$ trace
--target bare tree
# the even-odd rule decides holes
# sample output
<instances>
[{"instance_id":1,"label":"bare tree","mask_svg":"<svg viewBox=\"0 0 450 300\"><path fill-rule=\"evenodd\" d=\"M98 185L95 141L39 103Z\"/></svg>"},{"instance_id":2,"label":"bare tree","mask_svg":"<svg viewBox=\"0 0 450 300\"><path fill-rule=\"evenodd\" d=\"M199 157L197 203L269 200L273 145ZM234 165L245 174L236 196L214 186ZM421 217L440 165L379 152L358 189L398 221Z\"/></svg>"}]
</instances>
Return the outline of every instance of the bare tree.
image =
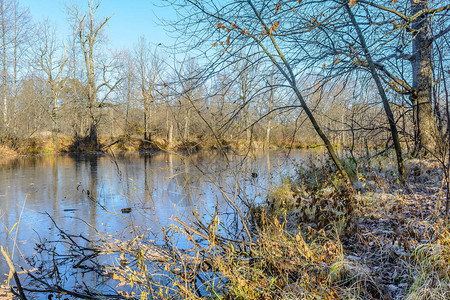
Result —
<instances>
[{"instance_id":1,"label":"bare tree","mask_svg":"<svg viewBox=\"0 0 450 300\"><path fill-rule=\"evenodd\" d=\"M69 13L74 21L75 32L82 51L82 56L84 59L85 75L87 80L87 102L89 117L88 141L96 148L98 147L98 128L101 117L100 109L109 96L113 91L120 81L112 78L111 73L117 66L114 65L114 58L106 62L100 62L98 59L100 55L98 47L102 30L111 17L107 17L99 21L94 18L102 1L96 1L90 0L88 4L88 12L84 13L76 7L72 7ZM101 75L101 79L97 78Z\"/></svg>"},{"instance_id":2,"label":"bare tree","mask_svg":"<svg viewBox=\"0 0 450 300\"><path fill-rule=\"evenodd\" d=\"M17 100L20 86L20 76L25 72L21 71L26 69L24 66L25 58L25 54L29 47L32 31L30 14L28 9L22 8L17 0L0 0L0 24L2 56L1 62L2 68L3 128L11 128L14 133L17 120L16 114L17 110Z\"/></svg>"},{"instance_id":3,"label":"bare tree","mask_svg":"<svg viewBox=\"0 0 450 300\"><path fill-rule=\"evenodd\" d=\"M144 141L151 141L152 138L150 130L152 119L152 113L155 100L158 94L156 87L161 71L161 62L156 53L151 48L150 44L142 36L135 47L135 61L139 86L140 96L144 110Z\"/></svg>"},{"instance_id":4,"label":"bare tree","mask_svg":"<svg viewBox=\"0 0 450 300\"><path fill-rule=\"evenodd\" d=\"M450 32L450 28L446 16L450 10L450 5L445 1L418 0L402 1L371 1L359 0L350 2L355 6L355 18L364 33L373 61L374 66L379 73L380 77L390 92L408 96L413 112L415 152L422 155L429 151L441 150L440 142L442 138L438 128L433 108L432 88L440 79L432 80L436 68L434 62L433 45ZM360 56L349 43L352 38L345 29L349 25L338 21L337 16L327 24L337 21L340 30L333 30L333 26L322 26L322 30L326 30L330 43L320 50L328 49L328 54L347 68L362 69L370 70L370 64L366 58ZM335 1L342 5L347 5L348 1ZM348 38L341 38L347 34Z\"/></svg>"},{"instance_id":5,"label":"bare tree","mask_svg":"<svg viewBox=\"0 0 450 300\"><path fill-rule=\"evenodd\" d=\"M1 30L2 38L1 37L2 55L2 88L3 96L3 125L5 129L8 127L8 101L7 97L8 91L7 86L8 76L7 53L7 49L9 46L9 39L8 35L10 30L10 16L12 8L11 7L11 2L3 0L0 3Z\"/></svg>"},{"instance_id":6,"label":"bare tree","mask_svg":"<svg viewBox=\"0 0 450 300\"><path fill-rule=\"evenodd\" d=\"M17 0L13 0L13 15L14 13L13 22L13 44L12 42L13 50L13 129L15 133L16 131L17 119L16 115L17 111L17 96L18 98L20 80L19 78L20 72L19 68L22 69L26 69L21 63L24 57L25 52L27 51L28 45L30 45L30 41L33 30L31 26L31 17L28 9L25 9L19 6L19 2Z\"/></svg>"},{"instance_id":7,"label":"bare tree","mask_svg":"<svg viewBox=\"0 0 450 300\"><path fill-rule=\"evenodd\" d=\"M54 29L51 28L48 22L45 22L42 26L40 32L40 43L37 49L38 62L41 70L45 73L50 92L51 103L52 137L54 145L57 145L58 121L57 123L58 118L57 113L59 105L58 102L62 91L71 75L65 74L65 67L70 57L66 45L58 44Z\"/></svg>"},{"instance_id":8,"label":"bare tree","mask_svg":"<svg viewBox=\"0 0 450 300\"><path fill-rule=\"evenodd\" d=\"M229 1L225 3L216 1L181 0L179 1L167 1L172 5L177 6L181 16L180 21L172 23L175 31L190 39L186 44L196 48L200 45L209 45L209 49L202 48L206 51L211 51L211 45L218 50L215 57L212 61L212 67L207 68L207 72L211 72L212 69L221 68L234 63L236 58L235 54L247 49L248 57L262 53L266 63L275 66L277 70L284 78L284 86L291 89L297 100L324 144L335 166L347 182L351 182L349 175L339 159L334 148L306 101L298 83L300 73L304 67L299 64L299 49L287 44L289 36L277 33L280 23L275 16L278 12L277 6L269 5L269 1Z\"/></svg>"},{"instance_id":9,"label":"bare tree","mask_svg":"<svg viewBox=\"0 0 450 300\"><path fill-rule=\"evenodd\" d=\"M132 124L130 121L130 115L135 104L135 100L138 98L137 94L137 79L136 68L134 58L129 51L124 51L122 57L122 68L122 73L121 78L124 78L120 86L119 92L120 96L125 102L125 117L123 121L124 125L124 131L127 135L136 130L136 124Z\"/></svg>"},{"instance_id":10,"label":"bare tree","mask_svg":"<svg viewBox=\"0 0 450 300\"><path fill-rule=\"evenodd\" d=\"M357 35L362 47L369 66L369 68L373 78L376 83L379 94L382 99L382 101L389 124L397 159L398 168L399 176L403 182L405 178L405 171L403 162L401 145L396 123L385 90L379 77L371 54L367 45L365 38L353 13L349 5L345 3L345 7L350 17L352 23L357 33Z\"/></svg>"}]
</instances>

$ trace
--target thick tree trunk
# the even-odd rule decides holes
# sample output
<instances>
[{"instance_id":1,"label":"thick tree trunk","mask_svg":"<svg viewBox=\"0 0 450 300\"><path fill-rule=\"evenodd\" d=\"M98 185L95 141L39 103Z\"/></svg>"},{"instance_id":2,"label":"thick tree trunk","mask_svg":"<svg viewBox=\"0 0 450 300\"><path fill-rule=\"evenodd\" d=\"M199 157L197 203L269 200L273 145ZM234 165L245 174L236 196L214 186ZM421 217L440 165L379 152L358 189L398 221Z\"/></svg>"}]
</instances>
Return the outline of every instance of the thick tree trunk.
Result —
<instances>
[{"instance_id":1,"label":"thick tree trunk","mask_svg":"<svg viewBox=\"0 0 450 300\"><path fill-rule=\"evenodd\" d=\"M149 100L147 99L145 100L144 101L144 140L147 141L151 141L151 131L150 133L151 125L151 104Z\"/></svg>"},{"instance_id":2,"label":"thick tree trunk","mask_svg":"<svg viewBox=\"0 0 450 300\"><path fill-rule=\"evenodd\" d=\"M91 120L91 125L90 123L88 138L89 142L93 145L96 150L98 146L98 130L97 123L94 121L96 120Z\"/></svg>"},{"instance_id":3,"label":"thick tree trunk","mask_svg":"<svg viewBox=\"0 0 450 300\"><path fill-rule=\"evenodd\" d=\"M432 67L432 38L429 15L424 14L412 23L412 28L414 29L412 43L412 51L413 57L412 62L413 82L412 86L414 91L410 98L413 105L415 132L415 151L421 154L431 151L440 150L440 136L433 110L432 99L432 76L433 72ZM428 9L428 0L411 0L412 15L424 9Z\"/></svg>"},{"instance_id":4,"label":"thick tree trunk","mask_svg":"<svg viewBox=\"0 0 450 300\"><path fill-rule=\"evenodd\" d=\"M148 140L148 128L147 115L147 111L146 106L145 104L144 111L144 141Z\"/></svg>"}]
</instances>

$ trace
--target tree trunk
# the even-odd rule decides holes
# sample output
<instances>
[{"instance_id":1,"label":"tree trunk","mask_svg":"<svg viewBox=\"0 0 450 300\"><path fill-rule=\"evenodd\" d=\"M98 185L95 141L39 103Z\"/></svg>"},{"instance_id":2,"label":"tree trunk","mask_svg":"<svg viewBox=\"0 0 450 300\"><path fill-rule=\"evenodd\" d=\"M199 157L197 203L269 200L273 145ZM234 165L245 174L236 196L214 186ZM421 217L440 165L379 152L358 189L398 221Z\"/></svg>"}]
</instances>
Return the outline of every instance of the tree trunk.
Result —
<instances>
[{"instance_id":1,"label":"tree trunk","mask_svg":"<svg viewBox=\"0 0 450 300\"><path fill-rule=\"evenodd\" d=\"M90 114L89 127L88 141L93 145L96 150L98 146L98 118L97 113L98 115L97 102L96 87L95 82L93 79L89 79L88 82L88 90L89 88L88 96L88 100L90 104L89 111ZM93 72L92 75L93 77Z\"/></svg>"},{"instance_id":2,"label":"tree trunk","mask_svg":"<svg viewBox=\"0 0 450 300\"><path fill-rule=\"evenodd\" d=\"M168 144L169 148L170 148L173 142L173 125L171 122L169 126L168 137Z\"/></svg>"},{"instance_id":3,"label":"tree trunk","mask_svg":"<svg viewBox=\"0 0 450 300\"><path fill-rule=\"evenodd\" d=\"M5 4L3 0L1 3L1 16L2 38L2 58L3 70L2 74L3 92L3 123L5 131L8 126L8 115L7 94L7 72L6 55L7 57L6 48L7 43L6 36L6 26L5 13L6 15L5 8Z\"/></svg>"},{"instance_id":4,"label":"tree trunk","mask_svg":"<svg viewBox=\"0 0 450 300\"><path fill-rule=\"evenodd\" d=\"M413 57L412 62L413 82L412 86L414 91L410 98L413 106L414 121L415 129L415 152L422 155L429 151L440 150L440 136L433 111L432 98L432 76L433 72L432 67L432 37L430 20L427 14L424 14L412 22L412 27L414 30L414 35L412 39L412 51ZM428 9L428 0L411 0L412 15L424 9Z\"/></svg>"},{"instance_id":5,"label":"tree trunk","mask_svg":"<svg viewBox=\"0 0 450 300\"><path fill-rule=\"evenodd\" d=\"M91 42L89 45L90 48L89 53L90 51L89 57L85 58L90 62L87 64L88 78L88 93L89 109L90 119L88 141L93 145L96 150L98 146L98 118L99 118L98 114L97 91L95 80L94 65L93 54L93 45Z\"/></svg>"},{"instance_id":6,"label":"tree trunk","mask_svg":"<svg viewBox=\"0 0 450 300\"><path fill-rule=\"evenodd\" d=\"M249 121L249 115L248 108L246 105L244 108L244 126L246 134L246 140L248 145L250 145L251 141L251 137L252 133L249 127L250 122Z\"/></svg>"},{"instance_id":7,"label":"tree trunk","mask_svg":"<svg viewBox=\"0 0 450 300\"><path fill-rule=\"evenodd\" d=\"M58 129L57 122L57 113L56 100L54 100L54 104L53 105L51 114L52 120L52 138L54 146L57 147L57 142L58 144L57 137L57 133Z\"/></svg>"},{"instance_id":8,"label":"tree trunk","mask_svg":"<svg viewBox=\"0 0 450 300\"><path fill-rule=\"evenodd\" d=\"M265 149L267 149L268 150L270 146L270 139L271 125L271 121L273 120L269 119L267 126L266 132Z\"/></svg>"},{"instance_id":9,"label":"tree trunk","mask_svg":"<svg viewBox=\"0 0 450 300\"><path fill-rule=\"evenodd\" d=\"M110 135L111 139L113 139L115 135L114 118L114 111L111 107L110 114L111 124L110 131Z\"/></svg>"},{"instance_id":10,"label":"tree trunk","mask_svg":"<svg viewBox=\"0 0 450 300\"><path fill-rule=\"evenodd\" d=\"M14 63L13 70L14 68L13 89L13 97L12 120L12 126L14 135L16 135L17 128L16 127L17 102L18 90L18 69L17 71L18 63L18 35L17 30L18 30L17 26L18 18L17 3L15 3L14 6L14 40L13 44L14 50Z\"/></svg>"},{"instance_id":11,"label":"tree trunk","mask_svg":"<svg viewBox=\"0 0 450 300\"><path fill-rule=\"evenodd\" d=\"M94 103L95 104L91 104L90 111L89 130L88 137L88 141L93 145L96 150L98 146L98 124L97 113L96 104Z\"/></svg>"},{"instance_id":12,"label":"tree trunk","mask_svg":"<svg viewBox=\"0 0 450 300\"><path fill-rule=\"evenodd\" d=\"M148 139L148 130L147 113L147 105L144 100L144 141L147 141Z\"/></svg>"},{"instance_id":13,"label":"tree trunk","mask_svg":"<svg viewBox=\"0 0 450 300\"><path fill-rule=\"evenodd\" d=\"M183 138L186 142L189 138L189 126L190 112L190 108L188 108L186 113L185 120L185 124L184 129Z\"/></svg>"},{"instance_id":14,"label":"tree trunk","mask_svg":"<svg viewBox=\"0 0 450 300\"><path fill-rule=\"evenodd\" d=\"M272 116L271 114L267 117L269 118L268 121L266 132L265 149L267 149L268 150L270 146L270 136L272 124ZM272 109L273 109L274 97L274 89L272 88L270 92L268 112L271 113ZM271 80L271 84L273 84L273 75L272 73Z\"/></svg>"},{"instance_id":15,"label":"tree trunk","mask_svg":"<svg viewBox=\"0 0 450 300\"><path fill-rule=\"evenodd\" d=\"M89 129L89 133L88 137L89 143L90 141L96 150L98 146L98 129L95 120L91 120L91 123Z\"/></svg>"},{"instance_id":16,"label":"tree trunk","mask_svg":"<svg viewBox=\"0 0 450 300\"><path fill-rule=\"evenodd\" d=\"M129 118L129 114L131 99L131 82L130 84L131 78L130 80L131 75L132 74L128 73L127 80L127 99L125 117L124 124L125 132L126 134L130 134Z\"/></svg>"},{"instance_id":17,"label":"tree trunk","mask_svg":"<svg viewBox=\"0 0 450 300\"><path fill-rule=\"evenodd\" d=\"M145 98L144 103L144 140L147 141L151 141L151 134L150 130L151 124L151 104L149 100Z\"/></svg>"}]
</instances>

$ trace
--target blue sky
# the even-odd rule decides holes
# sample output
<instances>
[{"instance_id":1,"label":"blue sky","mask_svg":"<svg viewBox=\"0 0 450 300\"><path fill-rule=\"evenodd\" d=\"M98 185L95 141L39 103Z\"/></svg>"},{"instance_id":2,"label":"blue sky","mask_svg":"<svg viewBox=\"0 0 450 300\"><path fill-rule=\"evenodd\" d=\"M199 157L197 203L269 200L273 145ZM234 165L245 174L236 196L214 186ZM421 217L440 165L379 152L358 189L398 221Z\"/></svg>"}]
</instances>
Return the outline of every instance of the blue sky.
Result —
<instances>
[{"instance_id":1,"label":"blue sky","mask_svg":"<svg viewBox=\"0 0 450 300\"><path fill-rule=\"evenodd\" d=\"M145 36L148 41L155 45L161 43L167 46L174 42L167 35L163 28L157 24L158 18L171 18L176 14L171 8L157 7L162 3L158 0L103 0L97 16L104 18L113 15L106 29L106 33L109 38L110 46L117 50L132 48L140 36ZM72 2L76 4L82 9L87 8L88 0L20 0L21 6L29 8L34 21L42 21L48 18L57 27L58 33L61 37L69 32L69 26L67 18L66 5L70 6Z\"/></svg>"}]
</instances>

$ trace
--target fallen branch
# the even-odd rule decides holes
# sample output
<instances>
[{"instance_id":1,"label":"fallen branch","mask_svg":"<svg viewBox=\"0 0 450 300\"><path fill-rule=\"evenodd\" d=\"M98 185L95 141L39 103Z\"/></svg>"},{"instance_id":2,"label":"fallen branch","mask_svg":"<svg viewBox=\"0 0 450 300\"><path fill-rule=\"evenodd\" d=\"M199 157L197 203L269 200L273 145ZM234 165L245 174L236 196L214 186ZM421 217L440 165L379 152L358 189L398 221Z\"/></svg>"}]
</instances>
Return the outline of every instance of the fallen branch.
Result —
<instances>
[{"instance_id":1,"label":"fallen branch","mask_svg":"<svg viewBox=\"0 0 450 300\"><path fill-rule=\"evenodd\" d=\"M66 294L75 297L83 299L124 299L126 298L120 295L109 294L93 293L85 294L73 291L66 289L59 285L51 285L44 281L38 278L30 273L27 274L34 280L44 285L47 288L41 289L23 288L29 292L40 293L49 293ZM129 297L125 299L137 299L135 298L129 298Z\"/></svg>"},{"instance_id":2,"label":"fallen branch","mask_svg":"<svg viewBox=\"0 0 450 300\"><path fill-rule=\"evenodd\" d=\"M20 299L25 300L27 299L25 295L17 273L15 269L14 265L5 249L3 248L5 247L1 246L0 247L1 252L5 259L10 269L10 271L13 275L19 292Z\"/></svg>"}]
</instances>

